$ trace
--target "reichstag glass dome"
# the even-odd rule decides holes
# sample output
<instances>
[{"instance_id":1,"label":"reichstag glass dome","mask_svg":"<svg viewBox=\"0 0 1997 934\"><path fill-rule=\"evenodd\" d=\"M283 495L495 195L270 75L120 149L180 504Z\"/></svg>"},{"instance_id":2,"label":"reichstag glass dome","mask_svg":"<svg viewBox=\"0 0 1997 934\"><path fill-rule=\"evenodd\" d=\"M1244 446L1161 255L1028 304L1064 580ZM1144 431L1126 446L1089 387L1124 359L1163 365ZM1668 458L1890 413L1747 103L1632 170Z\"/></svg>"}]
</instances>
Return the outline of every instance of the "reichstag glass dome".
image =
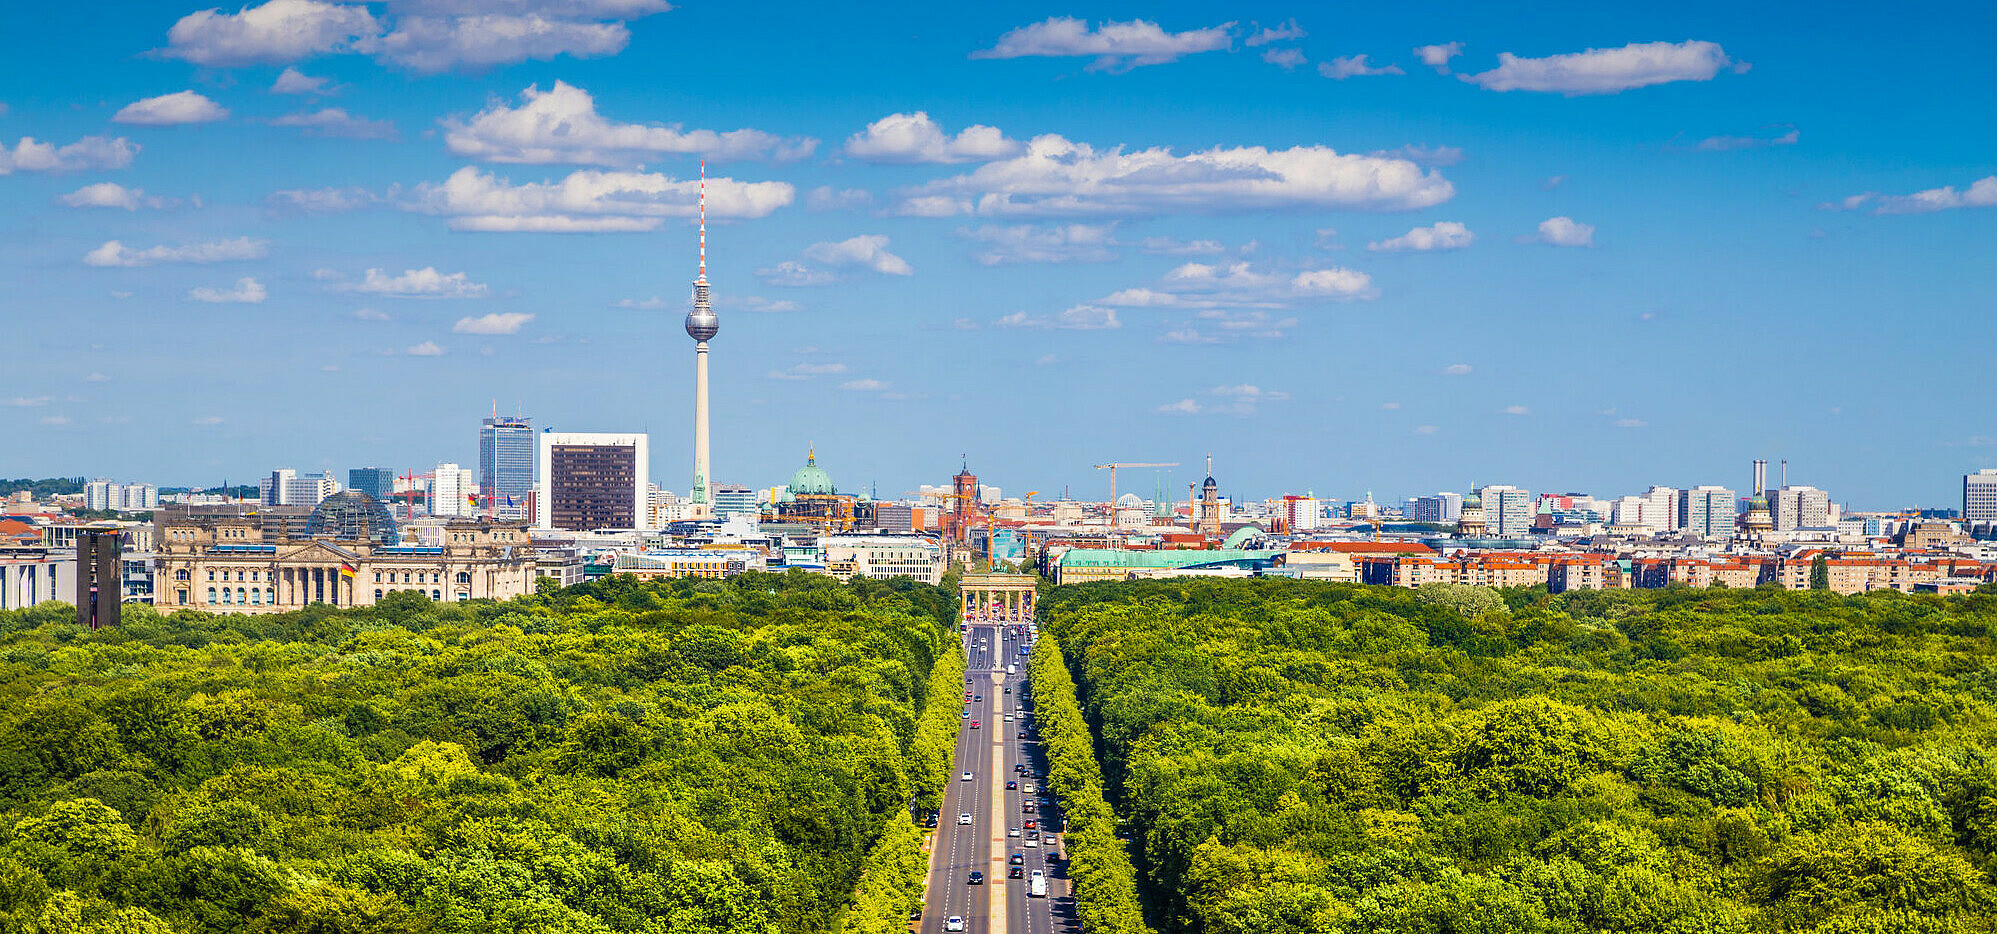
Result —
<instances>
[{"instance_id":1,"label":"reichstag glass dome","mask_svg":"<svg viewBox=\"0 0 1997 934\"><path fill-rule=\"evenodd\" d=\"M307 537L347 541L370 541L383 546L397 543L397 529L391 514L386 506L365 493L355 490L346 490L329 496L318 505L306 520Z\"/></svg>"}]
</instances>

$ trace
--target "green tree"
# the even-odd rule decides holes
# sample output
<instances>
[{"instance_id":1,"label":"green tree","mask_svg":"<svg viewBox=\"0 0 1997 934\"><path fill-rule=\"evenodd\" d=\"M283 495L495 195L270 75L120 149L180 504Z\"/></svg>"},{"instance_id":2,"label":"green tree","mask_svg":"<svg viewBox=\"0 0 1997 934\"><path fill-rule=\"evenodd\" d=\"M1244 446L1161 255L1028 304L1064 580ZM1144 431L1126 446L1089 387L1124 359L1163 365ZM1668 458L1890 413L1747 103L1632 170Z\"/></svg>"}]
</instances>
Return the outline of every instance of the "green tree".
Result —
<instances>
[{"instance_id":1,"label":"green tree","mask_svg":"<svg viewBox=\"0 0 1997 934\"><path fill-rule=\"evenodd\" d=\"M1809 574L1809 589L1816 591L1826 591L1830 589L1830 581L1829 566L1825 555L1820 551L1812 558Z\"/></svg>"}]
</instances>

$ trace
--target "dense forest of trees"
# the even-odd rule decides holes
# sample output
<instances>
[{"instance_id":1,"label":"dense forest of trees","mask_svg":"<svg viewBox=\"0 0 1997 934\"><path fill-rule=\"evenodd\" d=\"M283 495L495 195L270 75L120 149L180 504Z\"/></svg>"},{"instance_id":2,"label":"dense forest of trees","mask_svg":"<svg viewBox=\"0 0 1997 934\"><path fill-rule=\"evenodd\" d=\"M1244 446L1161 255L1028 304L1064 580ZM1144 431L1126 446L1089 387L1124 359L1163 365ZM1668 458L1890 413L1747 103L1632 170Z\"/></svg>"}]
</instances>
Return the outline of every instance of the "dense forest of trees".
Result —
<instances>
[{"instance_id":1,"label":"dense forest of trees","mask_svg":"<svg viewBox=\"0 0 1997 934\"><path fill-rule=\"evenodd\" d=\"M9 495L24 490L29 492L37 499L45 499L52 496L81 494L84 490L85 478L81 477L74 478L12 479L0 479L0 495Z\"/></svg>"},{"instance_id":2,"label":"dense forest of trees","mask_svg":"<svg viewBox=\"0 0 1997 934\"><path fill-rule=\"evenodd\" d=\"M1162 930L1197 934L1529 932L1988 932L1997 930L1997 645L1997 593L1948 598L1723 589L1541 593L1437 585L1417 590L1260 579L1097 583L1052 591L1041 605L1047 631L1060 642L1096 738L1109 795L1130 829L1151 917Z\"/></svg>"},{"instance_id":3,"label":"dense forest of trees","mask_svg":"<svg viewBox=\"0 0 1997 934\"><path fill-rule=\"evenodd\" d=\"M640 932L775 934L881 930L880 917L905 919L922 869L907 806L934 798L950 767L962 666L948 593L905 580L846 584L804 574L749 574L727 582L642 584L622 577L506 603L439 605L399 592L375 608L232 618L128 608L123 629L87 632L59 605L0 615L0 930L11 932L394 934Z\"/></svg>"}]
</instances>

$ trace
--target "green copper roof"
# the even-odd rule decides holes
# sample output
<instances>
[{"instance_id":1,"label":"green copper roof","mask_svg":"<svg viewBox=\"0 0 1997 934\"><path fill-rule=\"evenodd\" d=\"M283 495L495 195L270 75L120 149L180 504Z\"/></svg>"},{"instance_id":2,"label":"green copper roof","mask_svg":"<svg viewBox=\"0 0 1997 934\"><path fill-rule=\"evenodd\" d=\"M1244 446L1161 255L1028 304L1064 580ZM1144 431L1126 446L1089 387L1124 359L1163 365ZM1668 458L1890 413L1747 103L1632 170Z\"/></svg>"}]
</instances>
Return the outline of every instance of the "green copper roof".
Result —
<instances>
[{"instance_id":1,"label":"green copper roof","mask_svg":"<svg viewBox=\"0 0 1997 934\"><path fill-rule=\"evenodd\" d=\"M788 485L788 494L793 497L801 495L829 495L835 492L833 481L827 472L815 464L815 450L808 454L807 464L794 473Z\"/></svg>"}]
</instances>

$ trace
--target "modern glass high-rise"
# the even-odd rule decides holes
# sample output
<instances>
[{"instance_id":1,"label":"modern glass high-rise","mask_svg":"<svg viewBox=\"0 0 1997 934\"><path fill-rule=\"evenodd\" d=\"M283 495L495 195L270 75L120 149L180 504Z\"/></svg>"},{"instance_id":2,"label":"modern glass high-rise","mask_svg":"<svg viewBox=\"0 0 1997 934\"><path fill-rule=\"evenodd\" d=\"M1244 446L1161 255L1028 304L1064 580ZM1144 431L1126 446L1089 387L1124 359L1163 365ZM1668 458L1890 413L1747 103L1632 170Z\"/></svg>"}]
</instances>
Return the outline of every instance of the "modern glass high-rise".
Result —
<instances>
[{"instance_id":1,"label":"modern glass high-rise","mask_svg":"<svg viewBox=\"0 0 1997 934\"><path fill-rule=\"evenodd\" d=\"M525 513L529 493L534 490L538 443L529 418L496 416L483 419L479 440L479 485L493 515L506 519L532 518ZM486 503L481 503L480 513L487 513Z\"/></svg>"},{"instance_id":2,"label":"modern glass high-rise","mask_svg":"<svg viewBox=\"0 0 1997 934\"><path fill-rule=\"evenodd\" d=\"M392 469L383 467L362 467L349 469L348 488L362 492L384 505L394 503L395 473Z\"/></svg>"}]
</instances>

